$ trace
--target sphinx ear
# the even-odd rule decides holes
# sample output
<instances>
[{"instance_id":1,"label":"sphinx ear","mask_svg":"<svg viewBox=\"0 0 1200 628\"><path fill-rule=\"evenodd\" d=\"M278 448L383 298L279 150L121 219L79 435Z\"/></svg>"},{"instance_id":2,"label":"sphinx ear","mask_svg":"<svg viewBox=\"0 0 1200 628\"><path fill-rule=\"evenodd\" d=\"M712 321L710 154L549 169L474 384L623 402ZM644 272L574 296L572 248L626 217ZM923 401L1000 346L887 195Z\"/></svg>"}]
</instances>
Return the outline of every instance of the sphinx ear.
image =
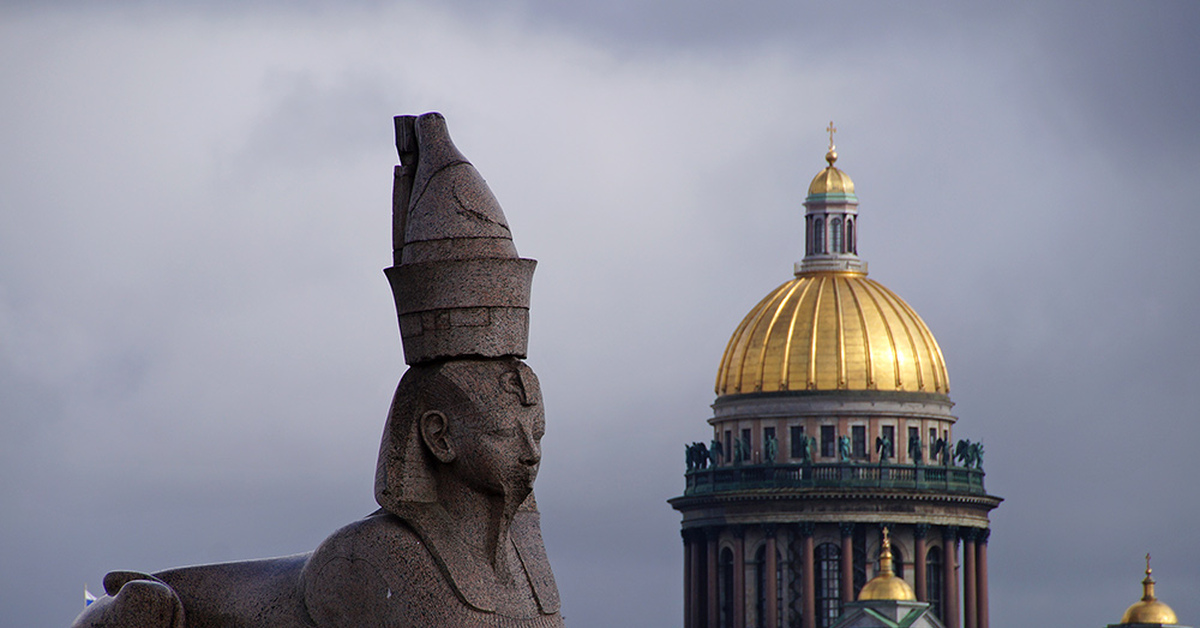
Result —
<instances>
[{"instance_id":1,"label":"sphinx ear","mask_svg":"<svg viewBox=\"0 0 1200 628\"><path fill-rule=\"evenodd\" d=\"M452 462L456 456L453 446L448 433L449 421L445 414L439 411L432 410L426 412L420 417L419 424L422 441L437 460L443 463Z\"/></svg>"}]
</instances>

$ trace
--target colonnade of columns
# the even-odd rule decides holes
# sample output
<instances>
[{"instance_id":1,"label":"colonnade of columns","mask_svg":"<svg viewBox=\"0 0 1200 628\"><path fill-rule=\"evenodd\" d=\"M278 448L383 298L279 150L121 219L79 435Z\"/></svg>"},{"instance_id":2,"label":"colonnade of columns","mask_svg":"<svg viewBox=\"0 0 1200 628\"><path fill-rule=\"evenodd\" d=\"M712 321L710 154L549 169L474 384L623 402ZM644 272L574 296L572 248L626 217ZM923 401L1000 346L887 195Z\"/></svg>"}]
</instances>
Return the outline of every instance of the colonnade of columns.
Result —
<instances>
[{"instance_id":1,"label":"colonnade of columns","mask_svg":"<svg viewBox=\"0 0 1200 628\"><path fill-rule=\"evenodd\" d=\"M685 628L747 628L747 586L746 525L683 529L684 555L684 592ZM939 598L942 604L940 615L946 628L988 628L987 546L990 529L941 526L942 556ZM801 584L799 628L818 628L815 547L816 526L812 522L788 525L763 524L755 531L763 537L765 578L762 595L765 599L757 623L768 628L788 626L788 617L779 616L779 582L775 577L780 544L786 549L789 541L797 545ZM927 564L928 546L927 537L933 526L919 523L912 528L914 555L912 560L914 591L918 601L931 602ZM854 526L864 524L842 523L838 528L840 539L840 600L842 604L855 599L854 564ZM718 556L723 546L732 549L732 564L726 575L719 574L722 566ZM960 592L958 546L962 541L962 587ZM722 606L722 587L733 596ZM789 553L784 551L783 573L794 568L785 561ZM793 604L785 593L783 609ZM722 578L729 578L733 582L723 583Z\"/></svg>"}]
</instances>

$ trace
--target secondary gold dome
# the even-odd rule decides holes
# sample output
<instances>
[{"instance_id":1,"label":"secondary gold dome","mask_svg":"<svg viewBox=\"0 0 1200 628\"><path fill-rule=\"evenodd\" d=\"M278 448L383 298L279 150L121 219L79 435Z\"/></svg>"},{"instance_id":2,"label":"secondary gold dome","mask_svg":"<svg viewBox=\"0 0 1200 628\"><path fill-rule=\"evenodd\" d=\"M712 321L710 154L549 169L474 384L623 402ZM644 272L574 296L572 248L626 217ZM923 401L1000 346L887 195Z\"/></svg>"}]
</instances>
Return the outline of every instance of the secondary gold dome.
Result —
<instances>
[{"instance_id":1,"label":"secondary gold dome","mask_svg":"<svg viewBox=\"0 0 1200 628\"><path fill-rule=\"evenodd\" d=\"M876 600L916 601L916 597L911 587L902 579L892 574L878 575L861 588L858 598L859 601Z\"/></svg>"},{"instance_id":2,"label":"secondary gold dome","mask_svg":"<svg viewBox=\"0 0 1200 628\"><path fill-rule=\"evenodd\" d=\"M876 390L949 394L948 376L942 353L929 329L911 307L884 286L860 273L817 272L805 273L773 290L748 313L732 336L723 355L716 382L717 396L764 392L816 390Z\"/></svg>"},{"instance_id":3,"label":"secondary gold dome","mask_svg":"<svg viewBox=\"0 0 1200 628\"><path fill-rule=\"evenodd\" d=\"M1178 623L1176 614L1170 607L1156 598L1154 588L1155 582L1151 575L1152 571L1149 566L1149 555L1146 556L1147 562L1146 576L1142 582L1144 591L1142 599L1129 607L1122 616L1120 624L1158 624L1173 625Z\"/></svg>"},{"instance_id":4,"label":"secondary gold dome","mask_svg":"<svg viewBox=\"0 0 1200 628\"><path fill-rule=\"evenodd\" d=\"M1177 623L1177 618L1173 610L1167 605L1157 600L1151 601L1140 601L1130 606L1126 611L1121 620L1120 624L1159 624L1172 625Z\"/></svg>"},{"instance_id":5,"label":"secondary gold dome","mask_svg":"<svg viewBox=\"0 0 1200 628\"><path fill-rule=\"evenodd\" d=\"M891 552L888 530L885 526L882 533L883 538L880 559L880 572L862 587L858 596L858 601L875 600L916 601L916 597L910 585L902 579L895 576L893 568L893 556Z\"/></svg>"}]
</instances>

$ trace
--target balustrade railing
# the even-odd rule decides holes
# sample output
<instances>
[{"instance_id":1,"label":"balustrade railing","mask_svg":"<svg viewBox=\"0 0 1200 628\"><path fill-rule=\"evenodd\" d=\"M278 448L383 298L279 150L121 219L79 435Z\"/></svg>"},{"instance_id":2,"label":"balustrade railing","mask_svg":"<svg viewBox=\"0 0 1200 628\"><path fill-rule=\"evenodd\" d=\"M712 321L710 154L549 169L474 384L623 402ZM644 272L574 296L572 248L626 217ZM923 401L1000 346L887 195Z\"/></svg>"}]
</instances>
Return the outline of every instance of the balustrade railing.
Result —
<instances>
[{"instance_id":1,"label":"balustrade railing","mask_svg":"<svg viewBox=\"0 0 1200 628\"><path fill-rule=\"evenodd\" d=\"M956 466L836 462L832 463L732 464L686 471L686 495L691 495L743 490L779 488L869 488L909 489L971 494L985 494L983 470Z\"/></svg>"}]
</instances>

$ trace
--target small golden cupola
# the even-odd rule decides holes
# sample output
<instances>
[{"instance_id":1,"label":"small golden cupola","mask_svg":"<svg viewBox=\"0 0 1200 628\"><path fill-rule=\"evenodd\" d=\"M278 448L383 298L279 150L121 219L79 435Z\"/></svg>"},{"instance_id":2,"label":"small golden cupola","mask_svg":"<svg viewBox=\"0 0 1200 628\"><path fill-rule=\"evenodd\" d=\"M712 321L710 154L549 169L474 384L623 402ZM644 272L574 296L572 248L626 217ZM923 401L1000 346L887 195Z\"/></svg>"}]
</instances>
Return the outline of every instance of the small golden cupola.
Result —
<instances>
[{"instance_id":1,"label":"small golden cupola","mask_svg":"<svg viewBox=\"0 0 1200 628\"><path fill-rule=\"evenodd\" d=\"M827 129L830 133L830 145L825 157L828 166L816 175L810 184L808 191L808 196L837 195L847 198L854 197L854 184L850 177L844 172L834 166L838 158L832 135L836 130L831 123Z\"/></svg>"},{"instance_id":2,"label":"small golden cupola","mask_svg":"<svg viewBox=\"0 0 1200 628\"><path fill-rule=\"evenodd\" d=\"M858 596L858 601L879 600L908 601L915 601L916 597L913 590L907 582L894 574L891 548L888 530L885 526L882 531L882 539L880 559L880 571L875 577L864 585Z\"/></svg>"},{"instance_id":3,"label":"small golden cupola","mask_svg":"<svg viewBox=\"0 0 1200 628\"><path fill-rule=\"evenodd\" d=\"M1156 598L1154 589L1155 581L1152 577L1152 571L1150 567L1150 555L1146 554L1145 577L1142 582L1143 586L1143 595L1140 601L1136 602L1127 609L1122 617L1119 625L1159 625L1170 626L1177 625L1177 617L1174 611L1166 604Z\"/></svg>"}]
</instances>

